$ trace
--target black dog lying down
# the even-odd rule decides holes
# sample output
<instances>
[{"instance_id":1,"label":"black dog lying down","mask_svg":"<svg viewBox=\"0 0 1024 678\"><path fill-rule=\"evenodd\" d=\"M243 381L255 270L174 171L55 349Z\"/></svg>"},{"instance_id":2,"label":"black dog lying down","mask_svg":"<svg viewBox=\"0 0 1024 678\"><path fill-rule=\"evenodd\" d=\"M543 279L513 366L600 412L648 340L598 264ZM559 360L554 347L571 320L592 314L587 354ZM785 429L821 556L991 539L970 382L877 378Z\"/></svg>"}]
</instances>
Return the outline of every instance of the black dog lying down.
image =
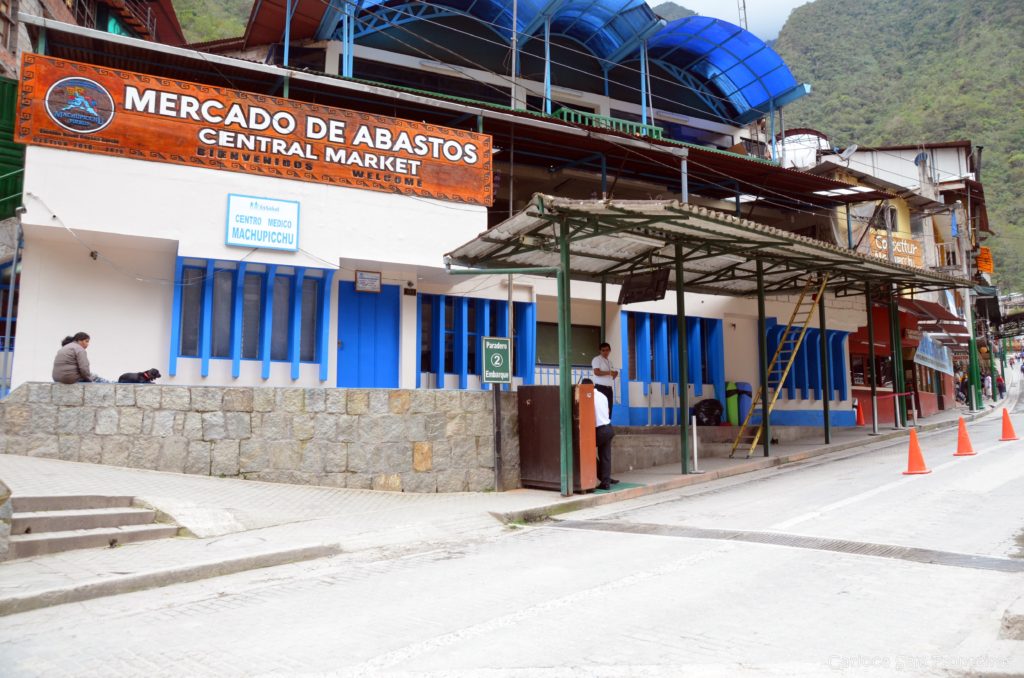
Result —
<instances>
[{"instance_id":1,"label":"black dog lying down","mask_svg":"<svg viewBox=\"0 0 1024 678\"><path fill-rule=\"evenodd\" d=\"M119 383L151 383L162 376L160 372L157 368L151 368L143 372L133 373L126 373L121 375L118 380Z\"/></svg>"}]
</instances>

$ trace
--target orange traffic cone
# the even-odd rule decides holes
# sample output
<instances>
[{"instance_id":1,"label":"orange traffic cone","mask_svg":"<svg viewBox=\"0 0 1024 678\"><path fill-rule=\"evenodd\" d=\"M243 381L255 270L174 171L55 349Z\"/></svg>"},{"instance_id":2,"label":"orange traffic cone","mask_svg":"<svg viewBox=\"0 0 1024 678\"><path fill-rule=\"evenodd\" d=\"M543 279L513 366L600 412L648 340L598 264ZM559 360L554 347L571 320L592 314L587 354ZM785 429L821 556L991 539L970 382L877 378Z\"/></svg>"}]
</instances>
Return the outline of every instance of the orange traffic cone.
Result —
<instances>
[{"instance_id":1,"label":"orange traffic cone","mask_svg":"<svg viewBox=\"0 0 1024 678\"><path fill-rule=\"evenodd\" d=\"M958 439L957 452L952 456L972 456L976 454L968 435L964 419L960 416L959 423Z\"/></svg>"},{"instance_id":2,"label":"orange traffic cone","mask_svg":"<svg viewBox=\"0 0 1024 678\"><path fill-rule=\"evenodd\" d=\"M926 474L932 471L926 467L917 437L916 429L912 428L910 432L908 463L908 469L903 473L904 475L915 474Z\"/></svg>"},{"instance_id":3,"label":"orange traffic cone","mask_svg":"<svg viewBox=\"0 0 1024 678\"><path fill-rule=\"evenodd\" d=\"M858 400L856 407L856 416L855 425L859 427L866 425L863 409Z\"/></svg>"},{"instance_id":4,"label":"orange traffic cone","mask_svg":"<svg viewBox=\"0 0 1024 678\"><path fill-rule=\"evenodd\" d=\"M1011 441L1018 440L1008 413L1007 409L1003 407L1002 424L1002 436L999 441Z\"/></svg>"}]
</instances>

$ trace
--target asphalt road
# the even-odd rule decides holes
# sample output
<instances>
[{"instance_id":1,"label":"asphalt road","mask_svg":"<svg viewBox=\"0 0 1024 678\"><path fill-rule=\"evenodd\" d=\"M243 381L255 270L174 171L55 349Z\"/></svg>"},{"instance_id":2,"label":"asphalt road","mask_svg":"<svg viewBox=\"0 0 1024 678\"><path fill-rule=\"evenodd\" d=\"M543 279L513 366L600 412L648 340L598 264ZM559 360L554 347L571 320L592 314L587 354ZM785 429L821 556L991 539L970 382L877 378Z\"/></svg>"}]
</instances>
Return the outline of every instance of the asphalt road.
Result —
<instances>
[{"instance_id":1,"label":"asphalt road","mask_svg":"<svg viewBox=\"0 0 1024 678\"><path fill-rule=\"evenodd\" d=\"M921 437L930 475L905 476L907 443L889 444L576 513L538 525L485 531L456 545L355 554L46 609L0 619L0 676L541 676L836 676L990 674L1014 675L1024 664L1024 642L996 639L1002 610L1024 591L1024 559L1017 539L1024 522L1024 442L999 442L1000 420L993 416L969 429L978 456L954 459L955 430Z\"/></svg>"}]
</instances>

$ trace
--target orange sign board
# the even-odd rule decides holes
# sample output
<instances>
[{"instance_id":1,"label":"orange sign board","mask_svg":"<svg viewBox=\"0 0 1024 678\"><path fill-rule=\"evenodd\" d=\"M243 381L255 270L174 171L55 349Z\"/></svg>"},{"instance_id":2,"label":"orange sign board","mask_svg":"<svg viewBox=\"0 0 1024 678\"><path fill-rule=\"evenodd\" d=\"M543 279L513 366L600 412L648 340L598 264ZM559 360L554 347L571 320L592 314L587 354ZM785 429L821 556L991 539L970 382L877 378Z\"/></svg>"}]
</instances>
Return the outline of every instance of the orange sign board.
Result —
<instances>
[{"instance_id":1,"label":"orange sign board","mask_svg":"<svg viewBox=\"0 0 1024 678\"><path fill-rule=\"evenodd\" d=\"M16 140L28 144L135 159L185 165L483 205L492 204L492 141L489 135L411 121L111 69L27 53L23 57Z\"/></svg>"},{"instance_id":2,"label":"orange sign board","mask_svg":"<svg viewBox=\"0 0 1024 678\"><path fill-rule=\"evenodd\" d=\"M923 266L922 244L915 239L902 237L892 234L892 240L895 263L919 268ZM873 256L884 259L888 259L888 235L886 231L876 229L872 229L870 241L871 252Z\"/></svg>"},{"instance_id":3,"label":"orange sign board","mask_svg":"<svg viewBox=\"0 0 1024 678\"><path fill-rule=\"evenodd\" d=\"M990 274L994 273L994 267L991 249L987 247L980 247L976 260L977 269L981 272L989 273Z\"/></svg>"}]
</instances>

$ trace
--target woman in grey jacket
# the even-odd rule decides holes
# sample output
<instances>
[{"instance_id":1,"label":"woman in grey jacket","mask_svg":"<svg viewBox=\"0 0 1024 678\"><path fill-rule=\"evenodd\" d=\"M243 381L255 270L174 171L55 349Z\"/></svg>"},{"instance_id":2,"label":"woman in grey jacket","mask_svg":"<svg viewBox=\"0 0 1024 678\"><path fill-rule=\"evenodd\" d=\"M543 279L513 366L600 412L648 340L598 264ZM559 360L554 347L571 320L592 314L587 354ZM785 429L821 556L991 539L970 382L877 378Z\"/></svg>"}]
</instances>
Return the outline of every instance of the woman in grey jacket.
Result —
<instances>
[{"instance_id":1,"label":"woman in grey jacket","mask_svg":"<svg viewBox=\"0 0 1024 678\"><path fill-rule=\"evenodd\" d=\"M86 351L90 342L90 336L83 332L79 332L72 337L66 337L62 342L62 348L58 351L54 360L52 375L53 380L60 383L71 384L79 382L87 382L102 381L99 376L91 373L90 366Z\"/></svg>"}]
</instances>

